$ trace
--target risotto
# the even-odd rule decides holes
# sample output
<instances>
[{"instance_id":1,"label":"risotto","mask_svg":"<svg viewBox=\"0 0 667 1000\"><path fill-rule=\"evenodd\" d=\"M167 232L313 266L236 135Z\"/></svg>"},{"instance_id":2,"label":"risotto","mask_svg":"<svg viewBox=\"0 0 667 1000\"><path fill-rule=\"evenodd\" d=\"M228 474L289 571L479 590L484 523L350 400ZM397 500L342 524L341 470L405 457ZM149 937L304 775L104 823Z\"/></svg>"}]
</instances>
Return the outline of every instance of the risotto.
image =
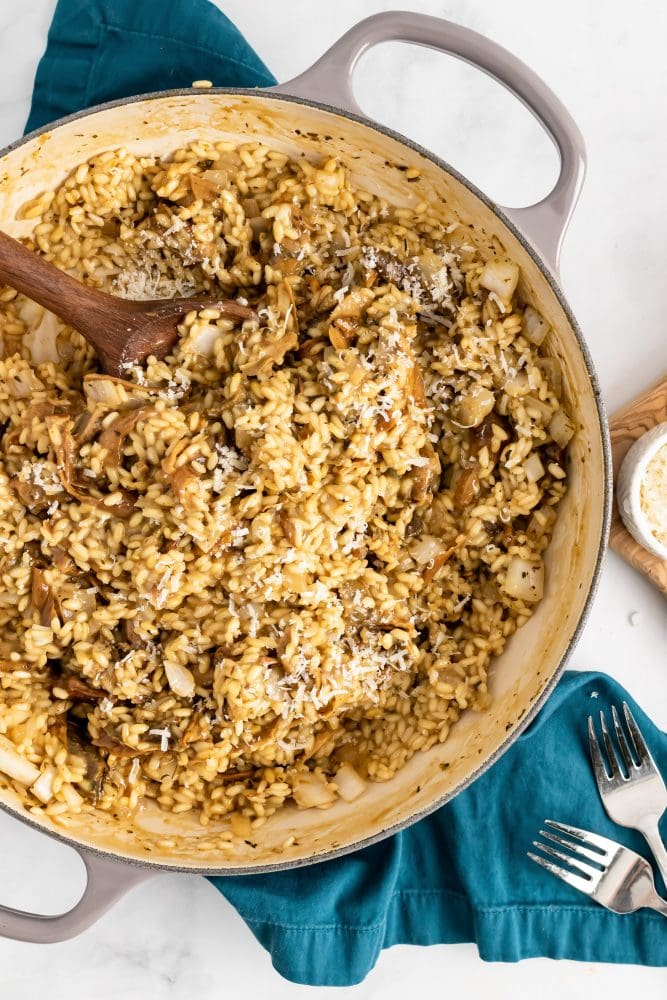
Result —
<instances>
[{"instance_id":1,"label":"risotto","mask_svg":"<svg viewBox=\"0 0 667 1000\"><path fill-rule=\"evenodd\" d=\"M362 796L368 782L390 779L414 753L444 741L463 710L488 707L487 672L513 632L525 623L544 593L543 557L566 485L565 451L575 428L561 403L561 367L548 353L549 325L530 304L517 302L518 268L441 206L397 207L355 186L340 162L296 160L261 145L199 142L162 159L114 149L80 165L60 186L22 207L21 216L36 221L28 245L90 285L133 299L204 293L235 298L253 312L241 322L210 309L185 315L170 357L127 367L121 380L102 374L84 339L9 287L0 288L0 425L0 779L20 792L31 811L59 820L92 808L130 819L149 799L171 814L192 811L204 826L218 821L242 838L288 801L308 809Z\"/></svg>"}]
</instances>

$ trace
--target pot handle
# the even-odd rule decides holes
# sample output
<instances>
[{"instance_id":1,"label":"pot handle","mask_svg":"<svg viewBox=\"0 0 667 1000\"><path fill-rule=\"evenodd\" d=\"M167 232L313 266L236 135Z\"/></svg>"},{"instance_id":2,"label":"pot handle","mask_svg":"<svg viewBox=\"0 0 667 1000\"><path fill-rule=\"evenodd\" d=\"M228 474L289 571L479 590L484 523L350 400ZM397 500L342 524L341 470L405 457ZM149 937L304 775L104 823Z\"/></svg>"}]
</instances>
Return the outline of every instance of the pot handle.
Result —
<instances>
[{"instance_id":1,"label":"pot handle","mask_svg":"<svg viewBox=\"0 0 667 1000\"><path fill-rule=\"evenodd\" d=\"M69 912L56 915L40 915L0 906L0 937L40 944L64 941L76 936L91 926L124 895L136 885L155 874L152 870L125 863L77 848L87 870L87 883L81 898Z\"/></svg>"},{"instance_id":2,"label":"pot handle","mask_svg":"<svg viewBox=\"0 0 667 1000\"><path fill-rule=\"evenodd\" d=\"M365 118L353 95L352 80L357 61L365 51L382 42L399 40L419 44L451 54L482 70L507 88L533 113L552 139L560 155L560 174L552 191L538 203L526 207L502 209L557 271L562 240L578 198L584 178L586 160L584 142L578 127L563 104L543 81L524 63L501 46L468 28L437 17L410 12L394 11L373 15L359 22L348 31L306 71L289 81L271 89L275 93L299 97L325 103Z\"/></svg>"}]
</instances>

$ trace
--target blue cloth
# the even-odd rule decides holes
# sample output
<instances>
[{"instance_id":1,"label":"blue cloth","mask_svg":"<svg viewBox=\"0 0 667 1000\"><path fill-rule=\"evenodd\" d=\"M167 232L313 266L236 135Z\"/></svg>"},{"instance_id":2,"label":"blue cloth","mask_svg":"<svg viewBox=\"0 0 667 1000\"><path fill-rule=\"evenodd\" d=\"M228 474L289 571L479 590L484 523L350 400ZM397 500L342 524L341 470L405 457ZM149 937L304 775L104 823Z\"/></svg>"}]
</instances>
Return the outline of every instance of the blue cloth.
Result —
<instances>
[{"instance_id":1,"label":"blue cloth","mask_svg":"<svg viewBox=\"0 0 667 1000\"><path fill-rule=\"evenodd\" d=\"M154 91L190 87L194 80L209 79L217 86L260 87L274 85L276 80L230 20L208 0L58 0L48 38L47 47L37 69L32 104L25 131L29 132L68 114L103 102Z\"/></svg>"},{"instance_id":2,"label":"blue cloth","mask_svg":"<svg viewBox=\"0 0 667 1000\"><path fill-rule=\"evenodd\" d=\"M667 965L667 920L646 910L631 916L615 916L530 863L525 855L545 818L554 818L603 833L647 855L647 847L639 836L610 823L599 801L588 759L585 719L591 710L617 704L629 696L612 680L601 674L567 673L535 723L474 785L432 816L380 844L335 861L275 874L210 880L229 899L270 954L277 971L292 981L316 985L348 985L361 981L375 963L381 950L397 943L428 944L475 941L483 960L511 961L534 956L649 965ZM203 0L59 0L47 49L38 69L28 129L95 103L135 93L189 85L194 78L210 78L216 85L257 86L272 84L273 77L222 13ZM667 739L629 697L631 707L661 768L667 775Z\"/></svg>"},{"instance_id":3,"label":"blue cloth","mask_svg":"<svg viewBox=\"0 0 667 1000\"><path fill-rule=\"evenodd\" d=\"M650 857L641 835L614 825L606 816L597 793L588 755L587 714L627 700L663 774L667 775L667 739L617 683L604 674L567 672L535 722L497 763L464 792L428 818L385 841L350 856L303 869L261 876L211 880L235 907L270 954L275 967L289 980L314 985L349 985L361 981L375 963L381 950L400 943L425 944L476 942L481 957L488 961L513 961L536 956L659 966L667 964L667 919L646 909L628 917L613 914L536 866L525 856L546 817L601 833Z\"/></svg>"}]
</instances>

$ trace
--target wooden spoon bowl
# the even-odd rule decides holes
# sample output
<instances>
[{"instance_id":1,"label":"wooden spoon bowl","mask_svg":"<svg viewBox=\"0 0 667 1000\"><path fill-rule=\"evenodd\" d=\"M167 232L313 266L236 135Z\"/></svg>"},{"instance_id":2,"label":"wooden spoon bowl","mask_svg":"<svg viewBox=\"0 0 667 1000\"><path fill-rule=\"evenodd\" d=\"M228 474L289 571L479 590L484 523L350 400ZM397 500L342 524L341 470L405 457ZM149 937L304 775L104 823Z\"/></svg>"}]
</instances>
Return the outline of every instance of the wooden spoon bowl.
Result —
<instances>
[{"instance_id":1,"label":"wooden spoon bowl","mask_svg":"<svg viewBox=\"0 0 667 1000\"><path fill-rule=\"evenodd\" d=\"M201 296L163 300L134 301L120 298L87 286L56 267L18 241L0 231L0 283L10 285L53 313L80 332L96 351L102 370L109 375L121 376L126 366L142 362L148 356L164 357L177 339L177 323L184 314L194 309L215 308L223 315L241 320L256 317L255 311L234 301Z\"/></svg>"}]
</instances>

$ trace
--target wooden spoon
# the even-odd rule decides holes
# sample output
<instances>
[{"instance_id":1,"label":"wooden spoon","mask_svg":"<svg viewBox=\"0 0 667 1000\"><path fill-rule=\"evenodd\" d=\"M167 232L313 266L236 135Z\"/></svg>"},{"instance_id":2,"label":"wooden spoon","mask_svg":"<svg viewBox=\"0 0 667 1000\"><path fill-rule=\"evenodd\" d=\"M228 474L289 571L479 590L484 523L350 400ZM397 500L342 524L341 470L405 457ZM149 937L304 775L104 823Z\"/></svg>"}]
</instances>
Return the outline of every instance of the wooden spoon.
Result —
<instances>
[{"instance_id":1,"label":"wooden spoon","mask_svg":"<svg viewBox=\"0 0 667 1000\"><path fill-rule=\"evenodd\" d=\"M121 376L125 366L140 362L150 355L160 358L166 354L177 338L177 322L184 314L194 309L215 308L223 315L239 319L248 319L256 315L253 310L234 301L201 296L168 300L131 301L86 286L6 234L0 231L0 284L6 283L24 294L78 330L95 349L103 371L110 375Z\"/></svg>"}]
</instances>

